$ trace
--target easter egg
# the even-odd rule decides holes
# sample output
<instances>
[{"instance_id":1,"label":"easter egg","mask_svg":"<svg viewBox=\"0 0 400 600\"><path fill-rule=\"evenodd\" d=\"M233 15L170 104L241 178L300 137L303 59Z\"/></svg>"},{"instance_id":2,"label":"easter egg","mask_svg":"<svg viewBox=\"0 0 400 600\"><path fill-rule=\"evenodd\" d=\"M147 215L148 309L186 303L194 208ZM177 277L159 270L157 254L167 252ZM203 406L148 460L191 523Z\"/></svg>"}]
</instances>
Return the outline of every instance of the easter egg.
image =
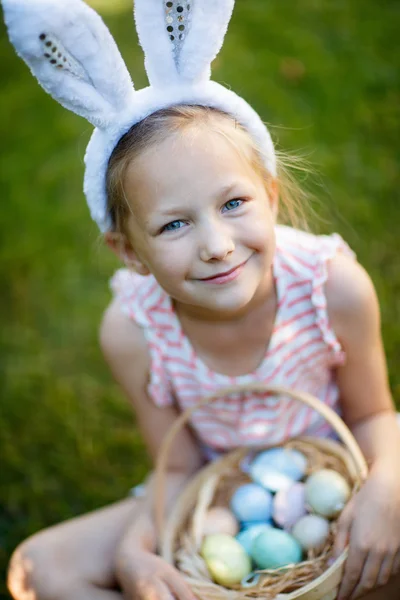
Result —
<instances>
[{"instance_id":1,"label":"easter egg","mask_svg":"<svg viewBox=\"0 0 400 600\"><path fill-rule=\"evenodd\" d=\"M272 496L269 492L258 485L253 483L249 483L241 486L236 489L231 499L231 510L239 521L267 521L271 518L272 508Z\"/></svg>"},{"instance_id":2,"label":"easter egg","mask_svg":"<svg viewBox=\"0 0 400 600\"><path fill-rule=\"evenodd\" d=\"M202 530L203 536L219 533L235 536L239 530L239 526L238 522L230 510L223 507L212 507L206 512Z\"/></svg>"},{"instance_id":3,"label":"easter egg","mask_svg":"<svg viewBox=\"0 0 400 600\"><path fill-rule=\"evenodd\" d=\"M248 588L253 587L258 584L258 583L260 579L260 574L256 572L251 572L250 574L246 576L241 580L240 585L245 588Z\"/></svg>"},{"instance_id":4,"label":"easter egg","mask_svg":"<svg viewBox=\"0 0 400 600\"><path fill-rule=\"evenodd\" d=\"M241 524L241 530L247 529L254 526L262 525L266 525L273 526L273 522L272 519L268 519L270 520L252 521L242 521Z\"/></svg>"},{"instance_id":5,"label":"easter egg","mask_svg":"<svg viewBox=\"0 0 400 600\"><path fill-rule=\"evenodd\" d=\"M272 468L294 481L298 481L303 478L306 472L307 460L305 456L300 452L294 449L278 447L260 452L252 463L252 467L260 467L260 466Z\"/></svg>"},{"instance_id":6,"label":"easter egg","mask_svg":"<svg viewBox=\"0 0 400 600\"><path fill-rule=\"evenodd\" d=\"M259 534L253 542L252 546L251 555L258 568L263 569L274 569L296 563L300 562L302 557L302 550L300 544L289 534L282 530L271 528L272 529Z\"/></svg>"},{"instance_id":7,"label":"easter egg","mask_svg":"<svg viewBox=\"0 0 400 600\"><path fill-rule=\"evenodd\" d=\"M285 529L290 530L297 521L306 514L305 497L305 487L303 483L298 482L286 489L279 491L274 498L273 505L273 518L276 524Z\"/></svg>"},{"instance_id":8,"label":"easter egg","mask_svg":"<svg viewBox=\"0 0 400 600\"><path fill-rule=\"evenodd\" d=\"M229 586L237 584L252 571L251 560L240 543L234 538L228 535L222 534L214 534L205 537L201 549L201 554L214 581L224 586Z\"/></svg>"},{"instance_id":9,"label":"easter egg","mask_svg":"<svg viewBox=\"0 0 400 600\"><path fill-rule=\"evenodd\" d=\"M266 531L271 528L271 525L266 523L256 523L258 524L249 525L243 528L236 536L237 541L242 545L246 552L250 555L254 539L261 533Z\"/></svg>"},{"instance_id":10,"label":"easter egg","mask_svg":"<svg viewBox=\"0 0 400 600\"><path fill-rule=\"evenodd\" d=\"M312 511L326 518L334 518L342 511L347 502L350 497L351 491L347 482L340 474L333 470L329 469L322 469L310 475L305 484L305 495L306 503Z\"/></svg>"},{"instance_id":11,"label":"easter egg","mask_svg":"<svg viewBox=\"0 0 400 600\"><path fill-rule=\"evenodd\" d=\"M297 522L293 528L292 535L298 542L305 551L312 550L317 552L322 549L329 535L329 522L324 518L318 515L306 515Z\"/></svg>"},{"instance_id":12,"label":"easter egg","mask_svg":"<svg viewBox=\"0 0 400 600\"><path fill-rule=\"evenodd\" d=\"M261 465L252 465L250 468L250 475L253 481L273 493L277 492L281 490L287 489L293 485L294 481L286 475L274 468L269 466L260 464Z\"/></svg>"}]
</instances>

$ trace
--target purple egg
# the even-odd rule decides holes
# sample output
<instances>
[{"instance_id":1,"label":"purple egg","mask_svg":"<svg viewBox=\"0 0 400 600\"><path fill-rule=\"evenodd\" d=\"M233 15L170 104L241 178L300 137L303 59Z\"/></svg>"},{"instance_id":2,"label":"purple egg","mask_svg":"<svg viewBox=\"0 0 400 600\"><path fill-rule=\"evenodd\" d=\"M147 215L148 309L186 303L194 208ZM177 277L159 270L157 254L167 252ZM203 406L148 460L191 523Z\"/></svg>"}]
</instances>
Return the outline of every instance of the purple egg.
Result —
<instances>
[{"instance_id":1,"label":"purple egg","mask_svg":"<svg viewBox=\"0 0 400 600\"><path fill-rule=\"evenodd\" d=\"M278 492L274 498L273 507L273 518L276 524L286 530L290 530L295 525L297 521L307 513L305 501L305 487L303 483L296 483L287 489L284 489Z\"/></svg>"}]
</instances>

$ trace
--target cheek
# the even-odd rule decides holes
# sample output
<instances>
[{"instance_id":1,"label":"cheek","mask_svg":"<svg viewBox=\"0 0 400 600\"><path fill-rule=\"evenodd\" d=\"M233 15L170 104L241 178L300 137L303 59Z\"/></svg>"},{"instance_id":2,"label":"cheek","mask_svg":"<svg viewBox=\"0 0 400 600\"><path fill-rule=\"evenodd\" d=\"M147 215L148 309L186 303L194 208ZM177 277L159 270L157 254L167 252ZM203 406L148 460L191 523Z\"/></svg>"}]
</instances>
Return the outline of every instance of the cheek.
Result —
<instances>
[{"instance_id":1,"label":"cheek","mask_svg":"<svg viewBox=\"0 0 400 600\"><path fill-rule=\"evenodd\" d=\"M192 261L191 259L192 255L191 251L187 244L180 240L173 240L173 241L164 243L164 242L156 244L154 248L152 264L154 268L154 274L160 277L172 279L184 276L187 273Z\"/></svg>"},{"instance_id":2,"label":"cheek","mask_svg":"<svg viewBox=\"0 0 400 600\"><path fill-rule=\"evenodd\" d=\"M250 218L246 222L242 222L242 226L240 234L243 242L248 246L261 253L273 253L275 246L275 238L274 221L271 212L261 211L261 210L252 214Z\"/></svg>"}]
</instances>

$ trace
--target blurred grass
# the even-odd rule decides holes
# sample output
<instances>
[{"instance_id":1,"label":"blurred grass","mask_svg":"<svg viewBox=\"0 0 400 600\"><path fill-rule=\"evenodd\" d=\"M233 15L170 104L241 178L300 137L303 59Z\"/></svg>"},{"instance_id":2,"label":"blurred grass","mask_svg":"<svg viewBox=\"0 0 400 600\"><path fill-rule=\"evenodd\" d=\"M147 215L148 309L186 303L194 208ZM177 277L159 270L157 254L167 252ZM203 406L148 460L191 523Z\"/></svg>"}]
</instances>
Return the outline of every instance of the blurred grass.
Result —
<instances>
[{"instance_id":1,"label":"blurred grass","mask_svg":"<svg viewBox=\"0 0 400 600\"><path fill-rule=\"evenodd\" d=\"M90 221L82 193L83 153L91 131L86 122L61 108L41 90L12 49L0 25L0 136L1 142L0 180L2 201L0 254L1 300L1 400L0 423L1 466L0 523L1 569L19 540L43 527L118 499L145 474L149 464L128 405L112 381L100 354L97 339L98 322L110 296L106 282L118 264L102 246L95 225ZM223 51L214 63L214 78L229 85L248 100L272 126L281 149L307 154L320 173L309 185L319 198L316 231L339 231L351 245L374 280L381 300L383 331L394 397L400 407L400 353L399 186L398 148L400 112L399 59L400 4L394 0L351 2L344 0L238 0ZM92 0L103 12L139 89L146 84L142 54L137 42L127 0L119 0L113 5L102 0ZM3 586L0 597L7 597Z\"/></svg>"}]
</instances>

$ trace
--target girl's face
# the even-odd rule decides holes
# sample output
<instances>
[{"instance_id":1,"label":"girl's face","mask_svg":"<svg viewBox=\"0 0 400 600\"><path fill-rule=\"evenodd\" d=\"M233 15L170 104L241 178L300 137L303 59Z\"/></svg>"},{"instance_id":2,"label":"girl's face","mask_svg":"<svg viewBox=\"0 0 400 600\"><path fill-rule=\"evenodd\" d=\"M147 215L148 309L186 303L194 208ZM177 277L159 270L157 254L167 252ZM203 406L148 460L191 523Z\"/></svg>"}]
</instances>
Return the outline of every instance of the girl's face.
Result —
<instances>
[{"instance_id":1,"label":"girl's face","mask_svg":"<svg viewBox=\"0 0 400 600\"><path fill-rule=\"evenodd\" d=\"M151 272L166 292L181 306L210 314L232 314L240 312L271 285L271 268L275 247L274 227L277 198L268 197L263 181L245 158L241 156L223 136L207 129L202 129L193 136L171 136L139 157L127 170L124 188L132 213L127 227L134 246L130 258L140 273Z\"/></svg>"}]
</instances>

